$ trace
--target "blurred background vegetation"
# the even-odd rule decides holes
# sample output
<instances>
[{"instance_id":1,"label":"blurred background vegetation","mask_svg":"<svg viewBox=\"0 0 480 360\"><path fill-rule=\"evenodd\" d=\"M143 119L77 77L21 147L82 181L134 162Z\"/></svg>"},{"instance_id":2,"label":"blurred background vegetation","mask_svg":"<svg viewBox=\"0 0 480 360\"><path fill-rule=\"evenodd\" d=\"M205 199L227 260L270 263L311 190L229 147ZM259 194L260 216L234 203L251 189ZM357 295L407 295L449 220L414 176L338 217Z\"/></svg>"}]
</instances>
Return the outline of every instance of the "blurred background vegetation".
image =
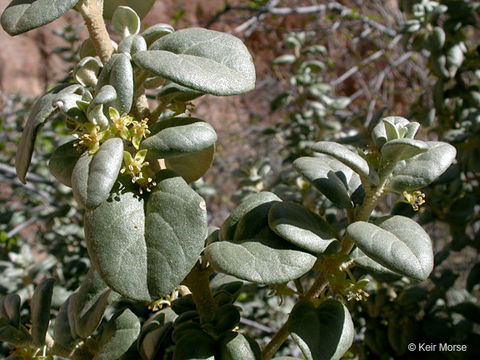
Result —
<instances>
[{"instance_id":1,"label":"blurred background vegetation","mask_svg":"<svg viewBox=\"0 0 480 360\"><path fill-rule=\"evenodd\" d=\"M479 27L480 1L455 1L398 0L378 1L226 0L202 1L158 0L143 23L166 22L178 28L198 26L229 32L245 41L253 55L258 77L256 90L248 94L231 98L204 97L194 102L196 116L211 122L218 134L217 153L214 165L204 178L192 186L207 199L210 225L220 225L237 203L250 194L263 190L273 191L283 199L298 202L327 217L340 228L346 220L342 212L302 180L289 166L296 158L309 154L309 146L320 139L368 147L370 130L382 116L398 115L423 124L423 139L448 141L458 148L457 163L435 183L423 190L427 201L416 212L405 199L390 197L382 205L376 216L393 213L413 217L426 228L434 243L436 267L429 280L421 284L410 283L403 278L370 277L368 301L350 301L357 332L353 348L348 356L359 359L472 358L480 356L480 265L478 253L480 249L480 62ZM0 65L0 295L17 292L25 301L31 297L34 285L47 275L57 278L52 307L57 308L78 285L90 266L84 242L81 213L74 202L70 190L57 182L48 172L47 164L51 151L63 140L52 134L68 134L60 117L47 124L38 141L26 187L16 179L13 161L22 127L34 98L47 88L68 75L86 33L74 12L63 19L18 38L17 45L2 31L0 36L3 52ZM269 340L293 305L291 299L270 296L280 289L246 289L239 299L243 312L242 323L262 344ZM413 353L406 351L409 342L467 344L467 353ZM24 316L28 319L28 304L24 301ZM360 269L353 269L355 277L364 275ZM9 2L1 0L2 11Z\"/></svg>"}]
</instances>

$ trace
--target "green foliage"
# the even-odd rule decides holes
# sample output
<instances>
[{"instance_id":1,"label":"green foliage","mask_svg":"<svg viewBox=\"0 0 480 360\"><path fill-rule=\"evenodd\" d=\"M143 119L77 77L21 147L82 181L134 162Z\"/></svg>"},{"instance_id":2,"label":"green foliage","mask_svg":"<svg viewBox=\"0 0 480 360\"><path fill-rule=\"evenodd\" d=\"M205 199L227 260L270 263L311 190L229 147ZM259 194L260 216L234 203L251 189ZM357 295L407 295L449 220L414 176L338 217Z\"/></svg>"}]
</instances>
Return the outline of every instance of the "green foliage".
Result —
<instances>
[{"instance_id":1,"label":"green foliage","mask_svg":"<svg viewBox=\"0 0 480 360\"><path fill-rule=\"evenodd\" d=\"M437 298L446 298L453 276L447 272L431 278L435 286L430 291L413 284L429 279L435 261L430 238L421 225L430 219L404 217L405 208L393 207L392 215L379 217L376 210L386 196L402 196L416 210L425 202L421 187L449 187L449 176L458 179L462 170L450 176L458 149L445 142L414 139L421 124L401 117L386 117L371 125L372 145L353 146L354 141L333 142L340 136L342 114L351 99L336 96L320 74L328 67L315 56L328 54L325 47L310 43L311 32L287 35L285 42L293 51L274 60L275 66L291 66L290 90L275 99L271 111L291 107L287 122L272 131L288 139L285 161L301 194L291 195L302 200L310 182L315 189L314 201L325 205L322 213L304 203L290 202L266 190L246 197L218 229L208 229L206 202L189 184L203 176L213 163L217 134L209 123L191 116L191 100L206 94L232 96L255 88L255 70L250 53L240 40L228 34L197 28L176 31L169 25L157 24L140 33L141 21L153 3L99 1L122 43L109 55L111 41L94 5L82 14L89 25L91 40L84 42L72 78L59 84L34 102L19 144L15 165L20 182L38 178L27 173L32 161L33 149L41 128L51 129L51 141L44 145L52 155L48 166L53 176L66 186L64 197L73 198L84 211L84 232L91 268L79 285L78 269L61 301L56 301L54 281L49 275L36 288L30 300L32 329L26 328L19 295L8 294L0 300L0 339L13 345L12 355L26 359L58 356L75 359L271 359L290 334L306 359L341 359L352 346L356 332L351 313L370 318L365 330L357 330L373 353L403 355L407 344L415 339L415 323L408 316L410 308L424 310L423 317L435 324L439 317L428 318ZM413 18L404 25L405 43L416 36L429 52L429 69L438 79L435 98L440 113L450 106L437 98L451 95L442 89L447 81L458 81L468 55L464 41L451 35L448 20L461 27L474 21L457 19L449 6L423 1L413 7ZM267 285L272 295L296 301L285 324L263 349L249 335L240 331L243 311L248 311L249 293L259 285ZM13 35L53 21L73 6L91 7L93 0L59 4L38 0L34 2L13 2L2 16L2 26ZM446 212L468 238L466 225L474 216L476 198L464 195L472 190L464 187ZM478 308L466 298L447 306L447 312L478 321ZM250 183L258 183L269 170L267 164L255 163L250 171ZM31 275L29 283L56 265L56 258ZM471 290L478 284L478 268L473 268L466 283ZM465 335L474 326L467 322L462 330L454 321L447 327ZM399 302L390 302L385 291L399 287ZM451 113L474 113L471 103L465 111L463 99ZM348 302L365 300L371 291L376 301L348 307ZM78 215L70 234L63 227L63 234L78 238ZM60 144L57 138L66 134L57 124L63 124L72 134ZM374 280L380 275L393 280L385 286ZM67 206L62 218L77 214ZM51 311L55 317L52 340L50 325ZM473 88L468 101L477 99ZM95 55L101 49L103 64ZM449 16L442 29L442 16ZM245 310L236 304L245 302Z\"/></svg>"}]
</instances>

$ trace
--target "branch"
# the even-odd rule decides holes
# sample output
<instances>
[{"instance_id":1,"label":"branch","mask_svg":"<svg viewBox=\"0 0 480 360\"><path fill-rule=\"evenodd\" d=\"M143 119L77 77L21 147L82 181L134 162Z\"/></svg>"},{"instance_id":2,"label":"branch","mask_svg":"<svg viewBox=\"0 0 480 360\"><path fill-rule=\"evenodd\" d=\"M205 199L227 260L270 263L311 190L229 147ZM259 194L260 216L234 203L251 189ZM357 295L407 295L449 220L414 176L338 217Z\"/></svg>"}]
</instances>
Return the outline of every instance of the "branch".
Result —
<instances>
[{"instance_id":1,"label":"branch","mask_svg":"<svg viewBox=\"0 0 480 360\"><path fill-rule=\"evenodd\" d=\"M103 63L107 63L114 51L111 40L106 28L104 20L102 15L103 11L103 6L98 1L92 0L81 0L76 6L76 8L81 14L85 22L91 39L95 48L97 54Z\"/></svg>"},{"instance_id":2,"label":"branch","mask_svg":"<svg viewBox=\"0 0 480 360\"><path fill-rule=\"evenodd\" d=\"M395 30L377 22L364 15L360 14L353 10L337 2L330 2L327 4L307 6L297 7L292 8L288 7L274 7L280 1L275 1L274 4L269 4L266 6L259 7L239 6L234 6L227 4L224 9L220 11L209 21L208 26L210 26L224 14L232 10L257 12L263 15L268 14L282 16L297 14L303 15L331 11L339 11L341 17L349 17L358 18L363 23L391 37L395 37L397 33ZM257 19L254 20L250 19L245 23L236 28L233 32L240 32L250 27L252 22L257 22ZM257 15L258 19L261 15Z\"/></svg>"}]
</instances>

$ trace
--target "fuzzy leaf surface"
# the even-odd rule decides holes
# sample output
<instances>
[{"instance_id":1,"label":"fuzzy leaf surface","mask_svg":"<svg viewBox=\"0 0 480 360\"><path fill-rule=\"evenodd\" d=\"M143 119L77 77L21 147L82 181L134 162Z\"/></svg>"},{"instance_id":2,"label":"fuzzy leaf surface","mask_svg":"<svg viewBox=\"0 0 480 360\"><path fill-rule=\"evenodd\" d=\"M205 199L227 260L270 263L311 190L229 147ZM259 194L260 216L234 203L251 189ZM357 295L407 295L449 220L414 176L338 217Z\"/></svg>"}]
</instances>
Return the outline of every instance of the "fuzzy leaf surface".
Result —
<instances>
[{"instance_id":1,"label":"fuzzy leaf surface","mask_svg":"<svg viewBox=\"0 0 480 360\"><path fill-rule=\"evenodd\" d=\"M216 146L214 145L199 152L177 157L165 159L166 168L172 170L181 176L189 184L190 184L199 179L205 174L212 165L214 159Z\"/></svg>"},{"instance_id":2,"label":"fuzzy leaf surface","mask_svg":"<svg viewBox=\"0 0 480 360\"><path fill-rule=\"evenodd\" d=\"M117 179L123 160L123 142L121 138L111 138L103 143L97 153L93 156L86 152L79 158L72 172L72 188L74 196L81 206L88 210L94 209L107 199Z\"/></svg>"},{"instance_id":3,"label":"fuzzy leaf surface","mask_svg":"<svg viewBox=\"0 0 480 360\"><path fill-rule=\"evenodd\" d=\"M100 349L92 360L108 360L120 358L130 347L137 338L140 332L140 322L137 316L132 311L127 308L113 317L105 326L100 339Z\"/></svg>"},{"instance_id":4,"label":"fuzzy leaf surface","mask_svg":"<svg viewBox=\"0 0 480 360\"><path fill-rule=\"evenodd\" d=\"M252 90L255 85L255 70L251 56L243 43L237 38L231 35L201 28L189 28L165 35L151 45L148 51L137 53L133 58L135 63L142 68L186 87L206 93L223 96L234 95Z\"/></svg>"},{"instance_id":5,"label":"fuzzy leaf surface","mask_svg":"<svg viewBox=\"0 0 480 360\"><path fill-rule=\"evenodd\" d=\"M201 120L192 118L173 118L161 122L152 128L152 134L142 142L140 148L148 150L147 155L148 158L168 158L186 155L199 152L212 146L217 141L217 134L211 125Z\"/></svg>"},{"instance_id":6,"label":"fuzzy leaf surface","mask_svg":"<svg viewBox=\"0 0 480 360\"><path fill-rule=\"evenodd\" d=\"M35 141L38 133L48 119L57 111L57 107L53 103L57 96L57 94L72 92L76 91L79 87L74 85L69 87L61 86L57 87L37 100L32 107L24 129L21 138L16 155L15 164L17 175L21 182L25 184L26 182L26 174L31 161Z\"/></svg>"},{"instance_id":7,"label":"fuzzy leaf surface","mask_svg":"<svg viewBox=\"0 0 480 360\"><path fill-rule=\"evenodd\" d=\"M261 360L261 355L260 350L258 344L255 342L253 342L253 346L243 334L234 332L227 336L223 337L220 342L220 349L221 359L226 360Z\"/></svg>"},{"instance_id":8,"label":"fuzzy leaf surface","mask_svg":"<svg viewBox=\"0 0 480 360\"><path fill-rule=\"evenodd\" d=\"M238 223L242 217L254 209L265 204L273 202L282 201L279 197L273 193L269 192L260 192L260 193L249 196L236 208L226 220L221 227L219 233L219 238L221 241L226 240L233 240L234 236Z\"/></svg>"},{"instance_id":9,"label":"fuzzy leaf surface","mask_svg":"<svg viewBox=\"0 0 480 360\"><path fill-rule=\"evenodd\" d=\"M294 169L298 172L317 188L323 194L338 207L343 208L354 208L354 203L351 196L357 191L362 191L360 178L357 173L350 168L339 161L326 155L321 155L317 157L301 157L294 161L293 165Z\"/></svg>"},{"instance_id":10,"label":"fuzzy leaf surface","mask_svg":"<svg viewBox=\"0 0 480 360\"><path fill-rule=\"evenodd\" d=\"M349 167L357 173L362 176L366 178L372 177L374 180L374 175L370 176L370 171L369 166L367 162L364 158L350 150L344 145L332 142L326 141L321 141L316 143L312 146L312 150L319 153L331 156L344 164Z\"/></svg>"},{"instance_id":11,"label":"fuzzy leaf surface","mask_svg":"<svg viewBox=\"0 0 480 360\"><path fill-rule=\"evenodd\" d=\"M289 317L288 324L289 331L295 341L299 346L303 354L307 360L340 360L353 343L354 333L354 329L352 320L348 310L342 303L336 300L330 299L323 302L316 308L312 303L305 301L301 301L295 305Z\"/></svg>"},{"instance_id":12,"label":"fuzzy leaf surface","mask_svg":"<svg viewBox=\"0 0 480 360\"><path fill-rule=\"evenodd\" d=\"M426 142L428 150L403 162L400 162L394 170L392 176L387 185L387 190L398 192L417 190L426 186L434 181L449 168L455 159L456 153L456 148L446 142Z\"/></svg>"},{"instance_id":13,"label":"fuzzy leaf surface","mask_svg":"<svg viewBox=\"0 0 480 360\"><path fill-rule=\"evenodd\" d=\"M399 161L408 159L425 152L429 149L428 145L424 142L419 140L404 138L400 139L392 140L384 144L381 149L382 158L389 161Z\"/></svg>"},{"instance_id":14,"label":"fuzzy leaf surface","mask_svg":"<svg viewBox=\"0 0 480 360\"><path fill-rule=\"evenodd\" d=\"M337 240L333 235L327 223L318 215L297 204L284 202L278 202L273 205L270 210L268 216L268 223L270 228L279 236L293 244L308 251L316 253L324 253L328 248L335 250L339 245Z\"/></svg>"},{"instance_id":15,"label":"fuzzy leaf surface","mask_svg":"<svg viewBox=\"0 0 480 360\"><path fill-rule=\"evenodd\" d=\"M60 146L55 150L50 159L48 165L49 169L51 173L58 181L67 186L70 187L72 186L71 179L74 167L81 155L73 145L77 141L75 140L66 143Z\"/></svg>"},{"instance_id":16,"label":"fuzzy leaf surface","mask_svg":"<svg viewBox=\"0 0 480 360\"><path fill-rule=\"evenodd\" d=\"M49 23L53 21L61 16L76 5L79 0L13 0L4 11L1 17L1 24L5 31L11 35L17 35Z\"/></svg>"},{"instance_id":17,"label":"fuzzy leaf surface","mask_svg":"<svg viewBox=\"0 0 480 360\"><path fill-rule=\"evenodd\" d=\"M79 289L73 305L76 328L78 335L83 338L86 338L94 332L100 323L104 313L108 305L111 292L111 290L104 282L94 268L91 268L82 283Z\"/></svg>"},{"instance_id":18,"label":"fuzzy leaf surface","mask_svg":"<svg viewBox=\"0 0 480 360\"><path fill-rule=\"evenodd\" d=\"M85 213L85 235L89 254L95 268L108 286L125 297L141 301L151 301L147 281L147 251L144 236L145 223L144 202L136 193L130 191L123 187L116 187L109 198L98 207Z\"/></svg>"},{"instance_id":19,"label":"fuzzy leaf surface","mask_svg":"<svg viewBox=\"0 0 480 360\"><path fill-rule=\"evenodd\" d=\"M147 263L149 292L157 297L169 294L184 278L190 271L198 259L203 248L205 239L207 235L207 217L205 201L179 176L172 171L166 170L160 173L157 179L157 185L149 196L146 206L145 235L148 256Z\"/></svg>"},{"instance_id":20,"label":"fuzzy leaf surface","mask_svg":"<svg viewBox=\"0 0 480 360\"><path fill-rule=\"evenodd\" d=\"M347 234L365 254L380 264L397 273L407 276L416 280L423 281L427 279L433 268L433 255L432 244L430 238L423 228L414 221L406 217L400 216L380 217L374 224L361 221L355 222L347 227Z\"/></svg>"},{"instance_id":21,"label":"fuzzy leaf surface","mask_svg":"<svg viewBox=\"0 0 480 360\"><path fill-rule=\"evenodd\" d=\"M245 280L261 284L277 284L284 283L297 278L303 275L311 269L315 263L316 257L297 248L272 233L272 236L258 235L258 239L245 240L237 243L226 241L221 241L210 244L205 250L205 256L213 267L219 271L236 277Z\"/></svg>"}]
</instances>

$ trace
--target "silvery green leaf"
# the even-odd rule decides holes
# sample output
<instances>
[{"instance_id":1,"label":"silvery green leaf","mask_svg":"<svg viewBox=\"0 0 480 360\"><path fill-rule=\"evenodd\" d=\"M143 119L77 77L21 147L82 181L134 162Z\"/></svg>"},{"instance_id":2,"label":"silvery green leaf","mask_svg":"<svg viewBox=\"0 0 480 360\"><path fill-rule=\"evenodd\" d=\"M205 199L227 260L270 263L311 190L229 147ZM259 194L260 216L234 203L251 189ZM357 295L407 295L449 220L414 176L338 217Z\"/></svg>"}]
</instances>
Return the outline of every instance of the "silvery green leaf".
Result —
<instances>
[{"instance_id":1,"label":"silvery green leaf","mask_svg":"<svg viewBox=\"0 0 480 360\"><path fill-rule=\"evenodd\" d=\"M115 100L108 104L109 107L114 107L120 114L129 113L133 102L134 84L133 72L132 65L129 58L126 54L121 53L119 54L114 54L110 59L101 72L97 83L96 92L98 93L103 86L107 85L111 85L115 90L117 96ZM108 112L108 107L106 109Z\"/></svg>"},{"instance_id":2,"label":"silvery green leaf","mask_svg":"<svg viewBox=\"0 0 480 360\"><path fill-rule=\"evenodd\" d=\"M151 26L144 31L141 35L145 40L147 44L148 47L157 40L162 37L169 34L174 32L174 28L169 24L156 24L152 26Z\"/></svg>"},{"instance_id":3,"label":"silvery green leaf","mask_svg":"<svg viewBox=\"0 0 480 360\"><path fill-rule=\"evenodd\" d=\"M428 145L423 141L406 138L401 138L403 139L398 139L389 141L382 146L381 151L382 156L384 160L395 162L408 159L425 152L429 149Z\"/></svg>"},{"instance_id":4,"label":"silvery green leaf","mask_svg":"<svg viewBox=\"0 0 480 360\"><path fill-rule=\"evenodd\" d=\"M147 249L144 237L145 219L143 199L138 196L136 192L132 192L117 185L112 192L111 197L94 210L85 212L85 235L88 251L94 267L108 286L125 297L141 301L151 301L147 280Z\"/></svg>"},{"instance_id":5,"label":"silvery green leaf","mask_svg":"<svg viewBox=\"0 0 480 360\"><path fill-rule=\"evenodd\" d=\"M42 281L36 288L31 300L31 308L32 330L31 332L34 345L41 348L45 343L45 338L50 320L50 309L53 291L54 279L50 278Z\"/></svg>"},{"instance_id":6,"label":"silvery green leaf","mask_svg":"<svg viewBox=\"0 0 480 360\"><path fill-rule=\"evenodd\" d=\"M177 157L165 159L166 168L172 170L178 174L189 184L193 183L202 177L212 165L215 154L215 143L213 145L199 152Z\"/></svg>"},{"instance_id":7,"label":"silvery green leaf","mask_svg":"<svg viewBox=\"0 0 480 360\"><path fill-rule=\"evenodd\" d=\"M129 36L138 34L140 27L141 22L140 18L135 11L131 8L127 6L120 6L115 9L112 18L112 24L114 29L117 34L123 38L125 38Z\"/></svg>"},{"instance_id":8,"label":"silvery green leaf","mask_svg":"<svg viewBox=\"0 0 480 360\"><path fill-rule=\"evenodd\" d=\"M383 266L369 257L364 253L357 247L349 254L350 258L354 260L355 264L368 270L379 273L399 275Z\"/></svg>"},{"instance_id":9,"label":"silvery green leaf","mask_svg":"<svg viewBox=\"0 0 480 360\"><path fill-rule=\"evenodd\" d=\"M270 228L279 236L293 244L308 251L316 253L321 253L326 252L328 248L331 251L339 250L339 244L336 238L332 234L329 225L320 216L297 204L285 202L276 202L270 209L268 216L268 223Z\"/></svg>"},{"instance_id":10,"label":"silvery green leaf","mask_svg":"<svg viewBox=\"0 0 480 360\"><path fill-rule=\"evenodd\" d=\"M71 181L72 173L75 165L81 154L77 150L77 148L73 146L76 140L65 143L58 147L51 156L48 165L51 174L59 181L63 184L69 187L72 187Z\"/></svg>"},{"instance_id":11,"label":"silvery green leaf","mask_svg":"<svg viewBox=\"0 0 480 360\"><path fill-rule=\"evenodd\" d=\"M25 184L26 180L25 178L30 164L36 137L38 133L45 123L58 109L54 102L58 94L73 93L78 90L79 86L77 85L70 86L60 85L38 99L32 107L24 129L21 138L16 155L15 164L17 175L21 182Z\"/></svg>"},{"instance_id":12,"label":"silvery green leaf","mask_svg":"<svg viewBox=\"0 0 480 360\"><path fill-rule=\"evenodd\" d=\"M138 53L132 58L138 66L155 74L192 89L206 93L223 96L234 95L252 90L255 85L255 70L251 56L245 46L239 39L227 34L205 29L194 28L178 31L162 37L151 45L148 51Z\"/></svg>"},{"instance_id":13,"label":"silvery green leaf","mask_svg":"<svg viewBox=\"0 0 480 360\"><path fill-rule=\"evenodd\" d=\"M288 329L293 338L300 348L304 356L308 360L337 360L341 359L351 346L353 342L355 332L352 320L349 312L345 305L338 301L333 299L329 299L322 302L317 308L311 303L304 300L297 303L290 314L288 321Z\"/></svg>"},{"instance_id":14,"label":"silvery green leaf","mask_svg":"<svg viewBox=\"0 0 480 360\"><path fill-rule=\"evenodd\" d=\"M105 114L105 106L102 104L95 104L92 102L89 107L87 111L87 117L89 121L93 124L98 125L101 129L105 129L107 128L109 124L109 120L107 116Z\"/></svg>"},{"instance_id":15,"label":"silvery green leaf","mask_svg":"<svg viewBox=\"0 0 480 360\"><path fill-rule=\"evenodd\" d=\"M316 257L298 248L272 233L268 235L265 231L259 235L257 239L244 240L236 243L228 241L221 241L210 244L205 250L205 255L210 264L218 271L245 280L261 284L281 284L298 278L308 272L313 266L316 260Z\"/></svg>"},{"instance_id":16,"label":"silvery green leaf","mask_svg":"<svg viewBox=\"0 0 480 360\"><path fill-rule=\"evenodd\" d=\"M361 221L355 222L347 227L347 234L364 253L375 261L389 269L399 274L421 281L426 280L430 274L433 268L433 253L431 240L428 235L419 224L408 218L402 216L380 217L374 224Z\"/></svg>"},{"instance_id":17,"label":"silvery green leaf","mask_svg":"<svg viewBox=\"0 0 480 360\"><path fill-rule=\"evenodd\" d=\"M205 94L202 92L196 91L180 85L174 83L170 83L161 87L158 91L157 95L157 99L165 102L174 100L184 102L190 101Z\"/></svg>"},{"instance_id":18,"label":"silvery green leaf","mask_svg":"<svg viewBox=\"0 0 480 360\"><path fill-rule=\"evenodd\" d=\"M296 57L294 55L290 54L284 54L286 55L282 55L274 59L272 62L273 65L292 64L296 61Z\"/></svg>"},{"instance_id":19,"label":"silvery green leaf","mask_svg":"<svg viewBox=\"0 0 480 360\"><path fill-rule=\"evenodd\" d=\"M96 88L95 87L98 81L98 77L103 67L103 65L99 59L91 56L88 56L83 58L77 65L74 71L73 75L76 81L82 85L88 87Z\"/></svg>"},{"instance_id":20,"label":"silvery green leaf","mask_svg":"<svg viewBox=\"0 0 480 360\"><path fill-rule=\"evenodd\" d=\"M269 192L260 192L260 193L251 195L244 200L231 214L225 221L221 227L219 234L220 241L227 240L233 240L237 225L239 221L243 216L251 211L256 208L265 204L274 202L281 201L281 199L273 193Z\"/></svg>"},{"instance_id":21,"label":"silvery green leaf","mask_svg":"<svg viewBox=\"0 0 480 360\"><path fill-rule=\"evenodd\" d=\"M104 281L114 290L124 296L134 300L150 301L170 293L183 279L195 264L202 250L207 233L206 207L204 200L189 187L181 177L168 170L159 172L156 180L157 184L149 196L144 210L143 200L125 188L114 189L110 198L93 211L85 213L85 233L88 249L94 265Z\"/></svg>"},{"instance_id":22,"label":"silvery green leaf","mask_svg":"<svg viewBox=\"0 0 480 360\"><path fill-rule=\"evenodd\" d=\"M465 58L464 53L462 49L462 45L460 44L455 44L454 46L450 47L447 51L447 58L446 58L448 65L455 68L455 72L456 72L456 68L460 67L462 64ZM454 76L454 73L450 75Z\"/></svg>"},{"instance_id":23,"label":"silvery green leaf","mask_svg":"<svg viewBox=\"0 0 480 360\"><path fill-rule=\"evenodd\" d=\"M122 6L127 6L133 9L142 20L152 8L155 1L156 0L103 0L104 8L103 15L105 19L111 19L117 7Z\"/></svg>"},{"instance_id":24,"label":"silvery green leaf","mask_svg":"<svg viewBox=\"0 0 480 360\"><path fill-rule=\"evenodd\" d=\"M138 52L147 50L147 45L144 38L142 36L136 35L131 35L127 37L119 44L118 48L118 52L121 53L125 53L131 56Z\"/></svg>"},{"instance_id":25,"label":"silvery green leaf","mask_svg":"<svg viewBox=\"0 0 480 360\"><path fill-rule=\"evenodd\" d=\"M121 312L117 313L113 318L108 321L104 328L99 342L100 348L98 352L94 356L93 360L108 360L120 358L130 347L137 338L140 332L140 322L137 316L132 311L127 308Z\"/></svg>"},{"instance_id":26,"label":"silvery green leaf","mask_svg":"<svg viewBox=\"0 0 480 360\"><path fill-rule=\"evenodd\" d=\"M236 224L235 230L233 238L234 242L256 238L259 233L263 230L268 228L268 216L269 212L273 205L277 204L281 201L271 201L269 202L260 202L255 206L250 206L247 211L243 214ZM250 204L254 203L253 199ZM248 197L247 201L251 200ZM257 200L262 198L258 197Z\"/></svg>"},{"instance_id":27,"label":"silvery green leaf","mask_svg":"<svg viewBox=\"0 0 480 360\"><path fill-rule=\"evenodd\" d=\"M294 161L293 165L294 169L298 172L317 188L323 194L338 207L343 208L354 208L354 202L351 196L356 192L362 191L360 178L357 173L350 168L339 161L326 155L321 155L316 157L301 157Z\"/></svg>"},{"instance_id":28,"label":"silvery green leaf","mask_svg":"<svg viewBox=\"0 0 480 360\"><path fill-rule=\"evenodd\" d=\"M85 339L95 331L101 321L109 302L110 295L112 291L103 281L93 267L91 268L82 283L74 300L73 306L75 323L77 332L80 337Z\"/></svg>"},{"instance_id":29,"label":"silvery green leaf","mask_svg":"<svg viewBox=\"0 0 480 360\"><path fill-rule=\"evenodd\" d=\"M437 26L433 29L433 31L429 38L430 39L430 43L433 49L437 51L442 49L445 43L446 36L444 31L441 27Z\"/></svg>"},{"instance_id":30,"label":"silvery green leaf","mask_svg":"<svg viewBox=\"0 0 480 360\"><path fill-rule=\"evenodd\" d=\"M166 158L176 157L199 152L210 147L216 142L217 138L216 132L211 125L199 119L191 118L172 118L158 123L151 129L152 133L140 144L140 149L148 149L147 158L161 158L168 159Z\"/></svg>"},{"instance_id":31,"label":"silvery green leaf","mask_svg":"<svg viewBox=\"0 0 480 360\"><path fill-rule=\"evenodd\" d=\"M312 150L316 152L331 156L344 164L349 167L357 173L362 176L370 179L374 182L379 181L375 174L370 174L370 169L368 164L366 160L359 155L355 153L349 149L344 145L332 142L324 141L315 143L312 147Z\"/></svg>"},{"instance_id":32,"label":"silvery green leaf","mask_svg":"<svg viewBox=\"0 0 480 360\"><path fill-rule=\"evenodd\" d=\"M146 203L145 236L148 254L147 263L149 271L148 278L149 290L156 298L170 293L185 277L193 267L202 252L207 234L207 217L205 201L193 190L187 184L181 177L169 170L161 171L157 179L157 185L153 190Z\"/></svg>"},{"instance_id":33,"label":"silvery green leaf","mask_svg":"<svg viewBox=\"0 0 480 360\"><path fill-rule=\"evenodd\" d=\"M219 349L220 347L220 355L222 360L261 360L261 354L260 349L258 345L255 341L248 341L247 337L240 333L236 332L230 332L227 336L223 336L220 340Z\"/></svg>"},{"instance_id":34,"label":"silvery green leaf","mask_svg":"<svg viewBox=\"0 0 480 360\"><path fill-rule=\"evenodd\" d=\"M149 360L157 358L161 358L164 353L166 348L173 344L171 338L173 327L173 322L176 317L176 315L171 308L167 308L158 312L144 323L141 329L141 332L137 340L137 348L142 358L142 359Z\"/></svg>"},{"instance_id":35,"label":"silvery green leaf","mask_svg":"<svg viewBox=\"0 0 480 360\"><path fill-rule=\"evenodd\" d=\"M72 189L75 198L81 206L88 210L93 210L108 198L111 190L117 179L123 160L123 142L121 138L112 138L105 141L100 147L98 151L95 155L90 155L87 151L79 158L72 172Z\"/></svg>"},{"instance_id":36,"label":"silvery green leaf","mask_svg":"<svg viewBox=\"0 0 480 360\"><path fill-rule=\"evenodd\" d=\"M407 191L417 190L426 186L434 181L449 168L455 159L456 153L456 149L448 143L431 141L427 142L428 150L405 161L398 164L394 170L391 178L388 182L386 188L387 190L400 193Z\"/></svg>"},{"instance_id":37,"label":"silvery green leaf","mask_svg":"<svg viewBox=\"0 0 480 360\"><path fill-rule=\"evenodd\" d=\"M4 11L1 17L1 24L5 31L11 35L17 35L49 23L60 17L70 9L74 7L79 0L13 0Z\"/></svg>"},{"instance_id":38,"label":"silvery green leaf","mask_svg":"<svg viewBox=\"0 0 480 360\"><path fill-rule=\"evenodd\" d=\"M397 135L392 134L392 132L398 134L397 128L402 128L407 126L411 123L406 119L399 116L391 116L382 119L374 128L372 132L372 138L375 145L380 148L388 141L392 139L391 136L397 136ZM388 131L389 134L387 134L387 129ZM399 138L395 137L393 138Z\"/></svg>"}]
</instances>

